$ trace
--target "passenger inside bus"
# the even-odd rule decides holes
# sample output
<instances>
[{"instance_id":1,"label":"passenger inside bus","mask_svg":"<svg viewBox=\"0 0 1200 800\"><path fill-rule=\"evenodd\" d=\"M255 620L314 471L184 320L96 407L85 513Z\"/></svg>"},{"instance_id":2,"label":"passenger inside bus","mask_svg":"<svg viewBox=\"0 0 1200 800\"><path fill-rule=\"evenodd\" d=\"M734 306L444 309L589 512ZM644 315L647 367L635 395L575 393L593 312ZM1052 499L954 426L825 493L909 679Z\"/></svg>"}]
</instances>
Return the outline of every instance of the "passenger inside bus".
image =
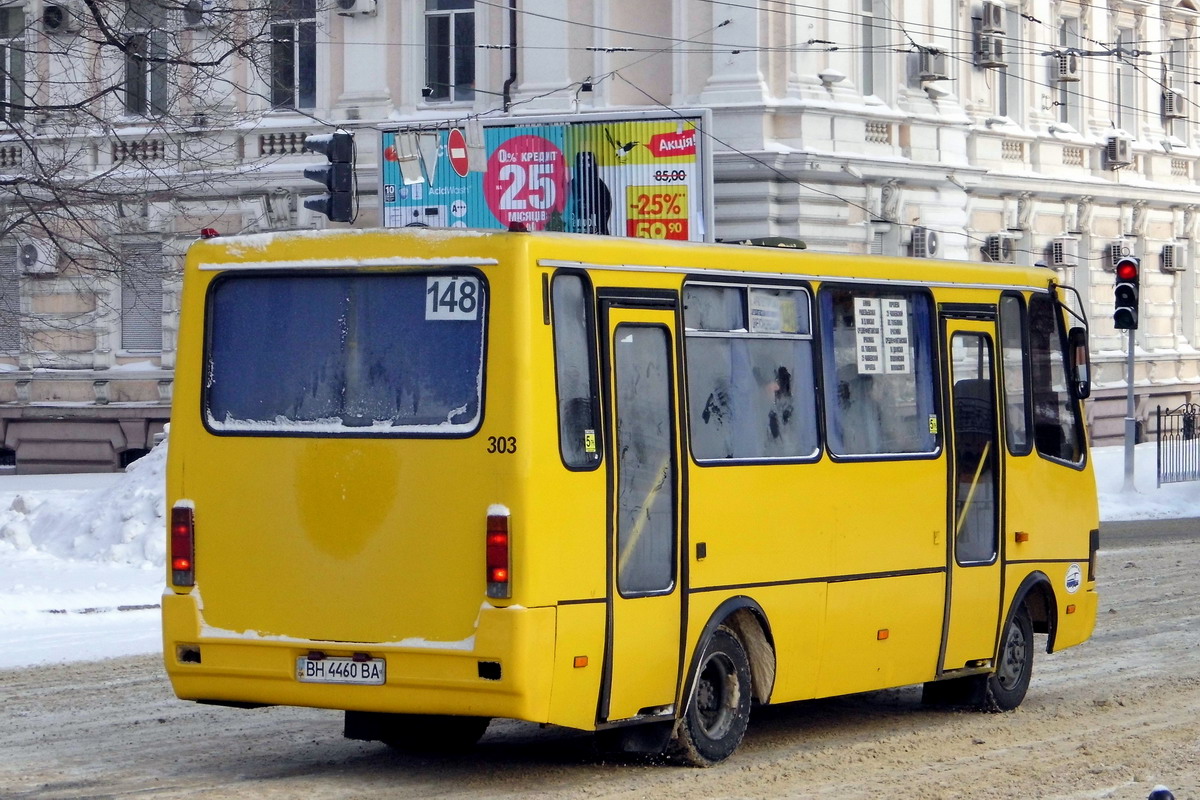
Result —
<instances>
[{"instance_id":1,"label":"passenger inside bus","mask_svg":"<svg viewBox=\"0 0 1200 800\"><path fill-rule=\"evenodd\" d=\"M860 374L856 363L841 365L838 371L838 386L837 390L838 408L837 417L840 423L840 448L835 445L836 452L845 455L858 455L884 452L881 417L882 410L874 395L874 378L871 374Z\"/></svg>"},{"instance_id":2,"label":"passenger inside bus","mask_svg":"<svg viewBox=\"0 0 1200 800\"><path fill-rule=\"evenodd\" d=\"M789 424L794 410L792 398L792 380L788 367L780 365L772 369L754 368L755 377L760 389L761 402L766 406L765 422L766 430L766 443L769 449L772 444L780 443L786 433L791 431Z\"/></svg>"}]
</instances>

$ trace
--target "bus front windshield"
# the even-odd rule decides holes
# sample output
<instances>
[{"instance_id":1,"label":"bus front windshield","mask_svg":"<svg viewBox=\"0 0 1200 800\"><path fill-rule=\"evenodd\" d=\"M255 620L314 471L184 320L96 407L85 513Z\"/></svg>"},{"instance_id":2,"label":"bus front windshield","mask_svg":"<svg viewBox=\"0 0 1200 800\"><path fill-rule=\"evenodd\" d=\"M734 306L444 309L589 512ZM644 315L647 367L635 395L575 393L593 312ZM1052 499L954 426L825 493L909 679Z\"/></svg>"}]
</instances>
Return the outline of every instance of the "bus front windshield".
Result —
<instances>
[{"instance_id":1,"label":"bus front windshield","mask_svg":"<svg viewBox=\"0 0 1200 800\"><path fill-rule=\"evenodd\" d=\"M477 275L461 273L413 274L266 274L226 276L215 283L209 295L204 404L205 421L216 433L270 433L276 435L387 435L461 436L473 433L481 420L483 351L486 314L485 284Z\"/></svg>"}]
</instances>

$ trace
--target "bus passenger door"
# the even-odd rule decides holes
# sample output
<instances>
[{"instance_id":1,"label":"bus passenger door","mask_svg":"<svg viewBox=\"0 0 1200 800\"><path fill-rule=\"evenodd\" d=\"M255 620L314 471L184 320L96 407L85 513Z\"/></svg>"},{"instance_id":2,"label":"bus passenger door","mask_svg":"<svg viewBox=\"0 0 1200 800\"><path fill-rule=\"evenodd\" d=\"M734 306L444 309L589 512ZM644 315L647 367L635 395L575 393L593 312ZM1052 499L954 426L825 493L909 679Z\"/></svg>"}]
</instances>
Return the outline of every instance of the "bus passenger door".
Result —
<instances>
[{"instance_id":1,"label":"bus passenger door","mask_svg":"<svg viewBox=\"0 0 1200 800\"><path fill-rule=\"evenodd\" d=\"M951 670L985 665L994 655L999 624L1002 574L999 547L1003 500L1001 444L998 433L995 348L996 326L994 321L944 319L950 381L949 389L951 425L950 438L950 531L946 627L941 670Z\"/></svg>"},{"instance_id":2,"label":"bus passenger door","mask_svg":"<svg viewBox=\"0 0 1200 800\"><path fill-rule=\"evenodd\" d=\"M601 720L618 720L673 711L680 669L681 591L679 575L680 503L680 467L676 404L675 302L668 307L656 299L657 307L640 307L617 301L604 302L607 398L611 442L609 463L608 624L604 687L599 710Z\"/></svg>"}]
</instances>

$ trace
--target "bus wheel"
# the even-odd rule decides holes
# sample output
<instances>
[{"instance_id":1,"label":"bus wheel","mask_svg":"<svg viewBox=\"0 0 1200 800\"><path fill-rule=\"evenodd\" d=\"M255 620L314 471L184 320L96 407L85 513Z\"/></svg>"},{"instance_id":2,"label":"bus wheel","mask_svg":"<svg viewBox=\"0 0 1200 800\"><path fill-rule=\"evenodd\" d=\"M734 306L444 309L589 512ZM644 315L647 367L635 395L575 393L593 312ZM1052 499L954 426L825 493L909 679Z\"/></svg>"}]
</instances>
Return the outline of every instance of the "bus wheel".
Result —
<instances>
[{"instance_id":1,"label":"bus wheel","mask_svg":"<svg viewBox=\"0 0 1200 800\"><path fill-rule=\"evenodd\" d=\"M984 707L990 711L1007 711L1017 708L1023 700L1030 685L1034 651L1032 619L1027 606L1023 603L1014 613L1005 630L1001 644L997 669L987 679Z\"/></svg>"},{"instance_id":2,"label":"bus wheel","mask_svg":"<svg viewBox=\"0 0 1200 800\"><path fill-rule=\"evenodd\" d=\"M732 754L741 742L748 724L751 701L751 682L749 664L743 645L731 630L723 626L717 628L706 646L684 714L677 724L673 739L667 752L672 759L683 764L706 767L718 763Z\"/></svg>"}]
</instances>

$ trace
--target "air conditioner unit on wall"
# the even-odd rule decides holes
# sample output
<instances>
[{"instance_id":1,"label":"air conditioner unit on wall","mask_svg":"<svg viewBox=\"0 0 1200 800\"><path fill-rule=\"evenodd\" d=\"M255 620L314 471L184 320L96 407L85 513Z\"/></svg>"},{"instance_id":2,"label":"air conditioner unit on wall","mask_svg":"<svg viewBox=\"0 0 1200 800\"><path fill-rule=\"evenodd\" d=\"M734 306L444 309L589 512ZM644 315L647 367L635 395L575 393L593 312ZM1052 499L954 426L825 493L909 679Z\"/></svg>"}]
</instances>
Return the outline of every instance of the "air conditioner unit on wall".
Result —
<instances>
[{"instance_id":1,"label":"air conditioner unit on wall","mask_svg":"<svg viewBox=\"0 0 1200 800\"><path fill-rule=\"evenodd\" d=\"M1121 259L1132 254L1131 249L1126 241L1122 240L1118 240L1110 243L1106 246L1106 256L1104 265L1107 270L1114 270L1117 262Z\"/></svg>"},{"instance_id":2,"label":"air conditioner unit on wall","mask_svg":"<svg viewBox=\"0 0 1200 800\"><path fill-rule=\"evenodd\" d=\"M1162 99L1163 117L1171 119L1187 117L1184 107L1185 100L1182 94L1174 89L1168 87L1164 89Z\"/></svg>"},{"instance_id":3,"label":"air conditioner unit on wall","mask_svg":"<svg viewBox=\"0 0 1200 800\"><path fill-rule=\"evenodd\" d=\"M1122 166L1130 165L1132 161L1131 140L1123 136L1111 135L1106 139L1105 156L1106 162L1109 169L1115 169Z\"/></svg>"},{"instance_id":4,"label":"air conditioner unit on wall","mask_svg":"<svg viewBox=\"0 0 1200 800\"><path fill-rule=\"evenodd\" d=\"M1187 268L1184 262L1184 252L1183 247L1177 244L1168 244L1163 246L1160 256L1160 267L1161 271L1170 273L1183 271Z\"/></svg>"},{"instance_id":5,"label":"air conditioner unit on wall","mask_svg":"<svg viewBox=\"0 0 1200 800\"><path fill-rule=\"evenodd\" d=\"M1051 266L1060 267L1076 266L1078 262L1078 250L1079 240L1073 237L1056 237L1051 241L1049 251L1049 259Z\"/></svg>"},{"instance_id":6,"label":"air conditioner unit on wall","mask_svg":"<svg viewBox=\"0 0 1200 800\"><path fill-rule=\"evenodd\" d=\"M59 0L59 2L49 3L43 6L42 17L42 27L49 34L63 34L78 31L81 26L83 9L78 0Z\"/></svg>"},{"instance_id":7,"label":"air conditioner unit on wall","mask_svg":"<svg viewBox=\"0 0 1200 800\"><path fill-rule=\"evenodd\" d=\"M1015 263L1016 255L1016 242L1014 237L1004 234L993 234L986 237L983 250L986 261L996 263Z\"/></svg>"},{"instance_id":8,"label":"air conditioner unit on wall","mask_svg":"<svg viewBox=\"0 0 1200 800\"><path fill-rule=\"evenodd\" d=\"M336 0L337 13L344 16L359 15L375 15L377 12L377 0Z\"/></svg>"},{"instance_id":9,"label":"air conditioner unit on wall","mask_svg":"<svg viewBox=\"0 0 1200 800\"><path fill-rule=\"evenodd\" d=\"M929 47L921 47L918 52L918 73L921 81L938 80L943 80L948 78L946 54L939 50Z\"/></svg>"},{"instance_id":10,"label":"air conditioner unit on wall","mask_svg":"<svg viewBox=\"0 0 1200 800\"><path fill-rule=\"evenodd\" d=\"M939 256L940 244L937 232L921 226L915 226L912 231L910 248L911 256L921 258L933 258Z\"/></svg>"},{"instance_id":11,"label":"air conditioner unit on wall","mask_svg":"<svg viewBox=\"0 0 1200 800\"><path fill-rule=\"evenodd\" d=\"M184 25L189 28L210 27L215 25L216 19L215 10L217 6L216 0L188 0L183 9L183 17Z\"/></svg>"},{"instance_id":12,"label":"air conditioner unit on wall","mask_svg":"<svg viewBox=\"0 0 1200 800\"><path fill-rule=\"evenodd\" d=\"M1067 52L1054 53L1054 77L1057 82L1080 82L1080 62L1078 54Z\"/></svg>"},{"instance_id":13,"label":"air conditioner unit on wall","mask_svg":"<svg viewBox=\"0 0 1200 800\"><path fill-rule=\"evenodd\" d=\"M22 272L31 274L44 273L51 273L56 271L59 257L59 248L53 242L43 239L18 239L17 254L18 266Z\"/></svg>"},{"instance_id":14,"label":"air conditioner unit on wall","mask_svg":"<svg viewBox=\"0 0 1200 800\"><path fill-rule=\"evenodd\" d=\"M984 32L1000 33L1004 33L1004 20L1005 10L1004 6L994 2L984 2L982 6L982 16L980 28Z\"/></svg>"},{"instance_id":15,"label":"air conditioner unit on wall","mask_svg":"<svg viewBox=\"0 0 1200 800\"><path fill-rule=\"evenodd\" d=\"M1001 68L1007 66L1005 59L1005 40L1003 34L993 33L980 33L976 50L976 66L983 68Z\"/></svg>"}]
</instances>

